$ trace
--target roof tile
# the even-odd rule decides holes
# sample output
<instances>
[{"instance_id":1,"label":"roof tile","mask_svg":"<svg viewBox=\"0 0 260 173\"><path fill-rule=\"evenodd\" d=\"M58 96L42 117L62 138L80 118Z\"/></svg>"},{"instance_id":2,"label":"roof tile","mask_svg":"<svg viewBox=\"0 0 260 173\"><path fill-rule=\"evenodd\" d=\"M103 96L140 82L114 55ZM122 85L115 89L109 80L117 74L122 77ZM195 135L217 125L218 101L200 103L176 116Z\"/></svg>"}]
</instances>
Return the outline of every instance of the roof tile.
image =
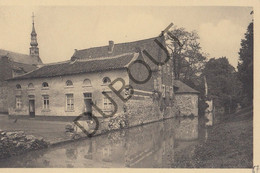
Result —
<instances>
[{"instance_id":1,"label":"roof tile","mask_svg":"<svg viewBox=\"0 0 260 173\"><path fill-rule=\"evenodd\" d=\"M107 58L100 58L88 60L87 60L65 61L65 62L46 65L33 71L21 76L16 77L8 80L24 79L49 77L60 76L78 74L83 73L101 71L108 70L125 68L126 65L134 59L137 59L139 55L138 53L128 53L130 54L125 54L118 56Z\"/></svg>"}]
</instances>

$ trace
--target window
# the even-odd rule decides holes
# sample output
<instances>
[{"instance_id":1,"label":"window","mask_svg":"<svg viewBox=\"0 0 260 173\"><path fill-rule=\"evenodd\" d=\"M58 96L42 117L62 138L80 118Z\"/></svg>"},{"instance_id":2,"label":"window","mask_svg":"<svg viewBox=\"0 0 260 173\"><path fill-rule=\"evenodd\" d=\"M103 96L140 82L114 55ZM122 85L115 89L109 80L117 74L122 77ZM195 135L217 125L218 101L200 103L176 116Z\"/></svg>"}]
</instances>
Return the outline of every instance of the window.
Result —
<instances>
[{"instance_id":1,"label":"window","mask_svg":"<svg viewBox=\"0 0 260 173\"><path fill-rule=\"evenodd\" d=\"M22 96L16 96L16 109L21 109L22 102L21 97Z\"/></svg>"},{"instance_id":2,"label":"window","mask_svg":"<svg viewBox=\"0 0 260 173\"><path fill-rule=\"evenodd\" d=\"M43 109L49 109L49 97L50 96L46 95L41 96L43 97Z\"/></svg>"},{"instance_id":3,"label":"window","mask_svg":"<svg viewBox=\"0 0 260 173\"><path fill-rule=\"evenodd\" d=\"M167 73L167 67L164 63L163 68L163 73Z\"/></svg>"},{"instance_id":4,"label":"window","mask_svg":"<svg viewBox=\"0 0 260 173\"><path fill-rule=\"evenodd\" d=\"M171 64L167 63L167 72L169 76L170 74L170 65Z\"/></svg>"},{"instance_id":5,"label":"window","mask_svg":"<svg viewBox=\"0 0 260 173\"><path fill-rule=\"evenodd\" d=\"M92 86L91 83L92 82L88 79L85 79L83 82L83 86Z\"/></svg>"},{"instance_id":6,"label":"window","mask_svg":"<svg viewBox=\"0 0 260 173\"><path fill-rule=\"evenodd\" d=\"M103 83L104 85L108 85L110 82L111 84L111 82L110 78L106 77L103 78Z\"/></svg>"},{"instance_id":7,"label":"window","mask_svg":"<svg viewBox=\"0 0 260 173\"><path fill-rule=\"evenodd\" d=\"M158 90L158 84L157 79L154 79L154 90Z\"/></svg>"},{"instance_id":8,"label":"window","mask_svg":"<svg viewBox=\"0 0 260 173\"><path fill-rule=\"evenodd\" d=\"M73 94L66 94L66 110L69 111L73 111L74 109L74 99Z\"/></svg>"},{"instance_id":9,"label":"window","mask_svg":"<svg viewBox=\"0 0 260 173\"><path fill-rule=\"evenodd\" d=\"M170 97L173 97L173 87L170 87Z\"/></svg>"},{"instance_id":10,"label":"window","mask_svg":"<svg viewBox=\"0 0 260 173\"><path fill-rule=\"evenodd\" d=\"M73 86L73 84L71 80L67 80L66 82L66 86Z\"/></svg>"},{"instance_id":11,"label":"window","mask_svg":"<svg viewBox=\"0 0 260 173\"><path fill-rule=\"evenodd\" d=\"M112 111L112 104L108 98L104 95L103 94L104 98L104 110L108 111ZM107 93L110 97L111 93L111 92L107 92Z\"/></svg>"},{"instance_id":12,"label":"window","mask_svg":"<svg viewBox=\"0 0 260 173\"><path fill-rule=\"evenodd\" d=\"M21 85L19 84L17 84L16 87L16 89L20 90L21 89Z\"/></svg>"},{"instance_id":13,"label":"window","mask_svg":"<svg viewBox=\"0 0 260 173\"><path fill-rule=\"evenodd\" d=\"M133 96L134 90L132 87L128 86L127 88L126 86L124 92L125 90L125 96L130 97L132 94Z\"/></svg>"},{"instance_id":14,"label":"window","mask_svg":"<svg viewBox=\"0 0 260 173\"><path fill-rule=\"evenodd\" d=\"M165 98L165 91L166 93L165 85L162 85L162 97Z\"/></svg>"},{"instance_id":15,"label":"window","mask_svg":"<svg viewBox=\"0 0 260 173\"><path fill-rule=\"evenodd\" d=\"M84 99L92 99L92 93L84 93Z\"/></svg>"},{"instance_id":16,"label":"window","mask_svg":"<svg viewBox=\"0 0 260 173\"><path fill-rule=\"evenodd\" d=\"M34 89L34 85L31 83L28 84L28 89Z\"/></svg>"},{"instance_id":17,"label":"window","mask_svg":"<svg viewBox=\"0 0 260 173\"><path fill-rule=\"evenodd\" d=\"M43 88L48 88L49 86L47 82L43 82L42 85Z\"/></svg>"}]
</instances>

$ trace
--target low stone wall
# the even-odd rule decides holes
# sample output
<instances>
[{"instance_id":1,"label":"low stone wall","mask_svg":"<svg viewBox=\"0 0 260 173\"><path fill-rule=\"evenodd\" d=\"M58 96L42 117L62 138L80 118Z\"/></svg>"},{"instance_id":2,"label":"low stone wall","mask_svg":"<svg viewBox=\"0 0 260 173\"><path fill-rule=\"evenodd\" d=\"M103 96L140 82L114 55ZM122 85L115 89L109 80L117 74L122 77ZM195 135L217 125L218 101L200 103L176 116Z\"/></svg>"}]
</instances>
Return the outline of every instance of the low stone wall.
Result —
<instances>
[{"instance_id":1,"label":"low stone wall","mask_svg":"<svg viewBox=\"0 0 260 173\"><path fill-rule=\"evenodd\" d=\"M140 100L134 99L128 100L128 101L125 105L125 113L128 123L129 127L139 125L151 122L156 121L163 119L163 114L160 110L158 105L153 99L149 97L146 97Z\"/></svg>"},{"instance_id":2,"label":"low stone wall","mask_svg":"<svg viewBox=\"0 0 260 173\"><path fill-rule=\"evenodd\" d=\"M98 129L95 133L94 135L96 135L104 133L112 130L116 130L135 126L158 121L163 119L170 118L174 117L174 116L178 115L178 109L177 105L169 106L162 110L160 110L160 105L159 107L158 101L155 100L151 97L141 97L137 99L131 99L127 101L124 105L124 112L122 113L118 113L111 117L105 118L97 117L99 125L98 124ZM89 120L84 120L84 118L82 118L79 122L82 127L89 133L91 133L93 129L93 126L91 129L90 125L94 123ZM78 133L82 132L82 130L76 126L74 125L76 124L71 123L73 127L72 126L74 132ZM85 134L80 133L83 135Z\"/></svg>"},{"instance_id":3,"label":"low stone wall","mask_svg":"<svg viewBox=\"0 0 260 173\"><path fill-rule=\"evenodd\" d=\"M8 132L0 130L0 159L2 159L16 155L17 155L28 152L29 151L40 149L48 147L48 143L46 142L41 138L37 138L32 135L27 135L22 131Z\"/></svg>"}]
</instances>

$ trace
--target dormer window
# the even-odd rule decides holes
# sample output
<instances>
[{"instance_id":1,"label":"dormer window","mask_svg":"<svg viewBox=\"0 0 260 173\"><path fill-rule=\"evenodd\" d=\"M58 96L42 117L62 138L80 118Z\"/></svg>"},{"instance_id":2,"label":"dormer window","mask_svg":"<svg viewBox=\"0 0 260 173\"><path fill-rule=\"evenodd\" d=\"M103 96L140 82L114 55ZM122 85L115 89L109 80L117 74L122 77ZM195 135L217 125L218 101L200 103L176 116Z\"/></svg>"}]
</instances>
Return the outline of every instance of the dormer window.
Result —
<instances>
[{"instance_id":1,"label":"dormer window","mask_svg":"<svg viewBox=\"0 0 260 173\"><path fill-rule=\"evenodd\" d=\"M72 81L71 80L67 80L66 83L67 88L68 87L72 87L73 85Z\"/></svg>"},{"instance_id":2,"label":"dormer window","mask_svg":"<svg viewBox=\"0 0 260 173\"><path fill-rule=\"evenodd\" d=\"M47 82L43 82L42 85L43 90L44 89L48 89L49 87L48 83Z\"/></svg>"},{"instance_id":3,"label":"dormer window","mask_svg":"<svg viewBox=\"0 0 260 173\"><path fill-rule=\"evenodd\" d=\"M111 83L111 82L110 78L106 77L104 77L103 80L103 85L107 85Z\"/></svg>"},{"instance_id":4,"label":"dormer window","mask_svg":"<svg viewBox=\"0 0 260 173\"><path fill-rule=\"evenodd\" d=\"M21 85L19 84L17 84L16 87L17 90L21 90Z\"/></svg>"}]
</instances>

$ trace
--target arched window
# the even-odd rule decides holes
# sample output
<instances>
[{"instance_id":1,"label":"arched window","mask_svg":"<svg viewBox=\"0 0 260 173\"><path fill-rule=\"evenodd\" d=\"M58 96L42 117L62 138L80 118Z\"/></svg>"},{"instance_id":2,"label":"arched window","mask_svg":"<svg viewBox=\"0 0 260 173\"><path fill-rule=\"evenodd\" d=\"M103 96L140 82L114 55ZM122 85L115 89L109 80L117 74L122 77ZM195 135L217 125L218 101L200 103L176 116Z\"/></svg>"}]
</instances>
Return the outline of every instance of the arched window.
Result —
<instances>
[{"instance_id":1,"label":"arched window","mask_svg":"<svg viewBox=\"0 0 260 173\"><path fill-rule=\"evenodd\" d=\"M67 80L66 82L66 86L73 86L73 84L71 80Z\"/></svg>"},{"instance_id":2,"label":"arched window","mask_svg":"<svg viewBox=\"0 0 260 173\"><path fill-rule=\"evenodd\" d=\"M85 79L83 82L83 86L92 86L91 83L92 82L88 79Z\"/></svg>"},{"instance_id":3,"label":"arched window","mask_svg":"<svg viewBox=\"0 0 260 173\"><path fill-rule=\"evenodd\" d=\"M110 83L111 83L111 82L110 78L106 77L104 77L103 80L103 84L106 85Z\"/></svg>"},{"instance_id":4,"label":"arched window","mask_svg":"<svg viewBox=\"0 0 260 173\"><path fill-rule=\"evenodd\" d=\"M42 85L43 88L48 88L49 86L47 82L43 82Z\"/></svg>"},{"instance_id":5,"label":"arched window","mask_svg":"<svg viewBox=\"0 0 260 173\"><path fill-rule=\"evenodd\" d=\"M20 90L21 89L21 85L19 84L18 84L15 86L17 87L15 88Z\"/></svg>"},{"instance_id":6,"label":"arched window","mask_svg":"<svg viewBox=\"0 0 260 173\"><path fill-rule=\"evenodd\" d=\"M28 84L28 89L33 89L34 87L35 86L31 83Z\"/></svg>"}]
</instances>

